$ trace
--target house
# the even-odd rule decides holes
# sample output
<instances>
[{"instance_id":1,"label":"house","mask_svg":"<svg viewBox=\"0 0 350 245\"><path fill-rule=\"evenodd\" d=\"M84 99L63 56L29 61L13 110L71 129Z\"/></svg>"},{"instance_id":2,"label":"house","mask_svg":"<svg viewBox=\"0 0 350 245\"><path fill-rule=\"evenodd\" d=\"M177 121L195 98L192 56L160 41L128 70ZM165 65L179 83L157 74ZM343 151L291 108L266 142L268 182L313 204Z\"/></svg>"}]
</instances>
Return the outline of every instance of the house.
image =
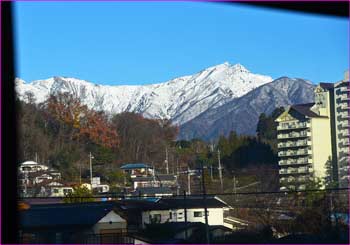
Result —
<instances>
[{"instance_id":1,"label":"house","mask_svg":"<svg viewBox=\"0 0 350 245\"><path fill-rule=\"evenodd\" d=\"M117 201L122 210L123 209L132 225L139 228L145 228L147 224L156 223L179 222L198 222L205 223L204 206L204 201L202 197L197 197L195 196L184 198L180 196L174 197L167 197L163 196L158 198L133 198ZM220 199L216 197L208 196L205 201L208 213L208 225L224 225L224 211L230 208L228 205ZM184 215L186 210L187 217Z\"/></svg>"},{"instance_id":2,"label":"house","mask_svg":"<svg viewBox=\"0 0 350 245\"><path fill-rule=\"evenodd\" d=\"M73 187L65 186L52 186L50 192L50 197L63 197L69 194L69 193L73 193L74 191Z\"/></svg>"},{"instance_id":3,"label":"house","mask_svg":"<svg viewBox=\"0 0 350 245\"><path fill-rule=\"evenodd\" d=\"M137 188L144 187L176 187L177 185L177 177L174 175L169 175L163 174L165 175L156 175L150 176L136 177L131 179L131 180L133 184L133 188L136 190Z\"/></svg>"},{"instance_id":4,"label":"house","mask_svg":"<svg viewBox=\"0 0 350 245\"><path fill-rule=\"evenodd\" d=\"M19 213L19 236L22 243L132 243L132 239L126 236L127 228L127 221L114 210L115 202L91 202L89 203L58 204L32 205Z\"/></svg>"},{"instance_id":5,"label":"house","mask_svg":"<svg viewBox=\"0 0 350 245\"><path fill-rule=\"evenodd\" d=\"M148 225L145 229L138 232L132 235L134 238L134 244L154 244L158 243L169 244L194 243L206 243L206 225L200 222L169 222L162 224L152 224ZM229 229L223 226L208 226L208 230L210 239L213 240L231 234L232 230Z\"/></svg>"},{"instance_id":6,"label":"house","mask_svg":"<svg viewBox=\"0 0 350 245\"><path fill-rule=\"evenodd\" d=\"M50 169L46 166L33 161L26 161L22 163L21 163L19 167L19 172L22 173L26 173L42 171L44 171Z\"/></svg>"},{"instance_id":7,"label":"house","mask_svg":"<svg viewBox=\"0 0 350 245\"><path fill-rule=\"evenodd\" d=\"M147 164L143 163L127 163L129 164L125 164L120 167L123 171L131 177L131 178L148 176L152 176L154 172L152 167Z\"/></svg>"}]
</instances>

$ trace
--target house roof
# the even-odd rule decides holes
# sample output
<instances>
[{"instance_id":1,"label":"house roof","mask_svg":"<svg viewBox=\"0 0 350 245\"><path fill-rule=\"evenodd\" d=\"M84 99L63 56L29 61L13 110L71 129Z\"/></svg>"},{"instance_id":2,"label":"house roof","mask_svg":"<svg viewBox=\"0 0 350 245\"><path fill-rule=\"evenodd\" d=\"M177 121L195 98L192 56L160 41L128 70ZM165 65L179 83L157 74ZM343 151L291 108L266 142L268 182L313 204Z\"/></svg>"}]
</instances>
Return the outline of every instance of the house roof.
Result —
<instances>
[{"instance_id":1,"label":"house roof","mask_svg":"<svg viewBox=\"0 0 350 245\"><path fill-rule=\"evenodd\" d=\"M334 83L321 83L319 84L320 86L321 87L328 90L334 88Z\"/></svg>"},{"instance_id":2,"label":"house roof","mask_svg":"<svg viewBox=\"0 0 350 245\"><path fill-rule=\"evenodd\" d=\"M33 161L26 161L22 163L20 164L22 165L38 165L38 163Z\"/></svg>"},{"instance_id":3,"label":"house roof","mask_svg":"<svg viewBox=\"0 0 350 245\"><path fill-rule=\"evenodd\" d=\"M137 210L141 211L156 210L182 209L184 208L185 202L183 197L179 196L180 197L163 197L151 199L127 199L119 201L122 208L126 210ZM195 196L191 197L186 197L186 208L204 208L204 199L200 196ZM207 208L217 208L228 207L228 205L217 197L207 196L206 200L206 204Z\"/></svg>"},{"instance_id":4,"label":"house roof","mask_svg":"<svg viewBox=\"0 0 350 245\"><path fill-rule=\"evenodd\" d=\"M168 194L172 194L173 192L170 188L166 187L138 187L135 192L137 194Z\"/></svg>"},{"instance_id":5,"label":"house roof","mask_svg":"<svg viewBox=\"0 0 350 245\"><path fill-rule=\"evenodd\" d=\"M176 176L172 175L155 175L154 177L152 176L136 177L131 180L134 182L140 182L145 181L143 182L149 181L153 181L155 179L157 181L174 181L176 180Z\"/></svg>"},{"instance_id":6,"label":"house roof","mask_svg":"<svg viewBox=\"0 0 350 245\"><path fill-rule=\"evenodd\" d=\"M311 107L315 104L313 103L308 103L304 104L300 104L292 105L291 108L300 113L308 117L323 118L328 118L325 116L321 116L311 110Z\"/></svg>"},{"instance_id":7,"label":"house roof","mask_svg":"<svg viewBox=\"0 0 350 245\"><path fill-rule=\"evenodd\" d=\"M19 212L20 228L25 229L45 228L45 229L70 226L68 227L92 226L95 224L108 213L112 210L115 204L114 202L90 202L88 203L58 204L33 205L27 210Z\"/></svg>"},{"instance_id":8,"label":"house roof","mask_svg":"<svg viewBox=\"0 0 350 245\"><path fill-rule=\"evenodd\" d=\"M148 164L142 163L127 163L129 164L125 164L120 167L121 169L126 170L138 169L143 168L148 168L152 169L154 167L149 166Z\"/></svg>"}]
</instances>

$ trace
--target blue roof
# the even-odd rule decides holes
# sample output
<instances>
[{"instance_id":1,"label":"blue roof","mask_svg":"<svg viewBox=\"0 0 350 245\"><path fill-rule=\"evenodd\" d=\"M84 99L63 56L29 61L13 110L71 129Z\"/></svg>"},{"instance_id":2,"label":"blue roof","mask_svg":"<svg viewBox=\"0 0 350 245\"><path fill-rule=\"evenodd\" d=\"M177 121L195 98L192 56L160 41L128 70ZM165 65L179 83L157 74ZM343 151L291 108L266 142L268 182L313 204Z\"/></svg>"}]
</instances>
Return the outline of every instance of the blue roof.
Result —
<instances>
[{"instance_id":1,"label":"blue roof","mask_svg":"<svg viewBox=\"0 0 350 245\"><path fill-rule=\"evenodd\" d=\"M152 169L154 167L149 166L148 164L142 163L128 163L130 164L125 164L120 167L122 169L126 170L137 169L144 168L148 168Z\"/></svg>"},{"instance_id":2,"label":"blue roof","mask_svg":"<svg viewBox=\"0 0 350 245\"><path fill-rule=\"evenodd\" d=\"M114 202L92 202L88 203L57 204L36 205L32 205L28 210L21 211L19 214L20 219L20 227L24 229L45 228L64 226L92 226L94 225L109 212L112 211L115 204Z\"/></svg>"}]
</instances>

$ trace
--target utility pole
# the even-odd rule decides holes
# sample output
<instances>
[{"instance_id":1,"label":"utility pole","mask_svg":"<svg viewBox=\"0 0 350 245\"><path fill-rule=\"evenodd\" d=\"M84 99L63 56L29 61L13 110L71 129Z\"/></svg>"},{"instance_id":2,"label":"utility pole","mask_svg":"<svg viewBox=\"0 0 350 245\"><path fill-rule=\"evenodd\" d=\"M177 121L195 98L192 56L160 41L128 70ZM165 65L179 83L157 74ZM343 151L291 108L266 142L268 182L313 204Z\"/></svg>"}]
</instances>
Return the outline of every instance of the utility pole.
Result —
<instances>
[{"instance_id":1,"label":"utility pole","mask_svg":"<svg viewBox=\"0 0 350 245\"><path fill-rule=\"evenodd\" d=\"M165 154L166 152L166 157L165 161L166 165L166 170L167 174L169 174L169 170L168 155L168 150L166 145L165 152L166 150Z\"/></svg>"},{"instance_id":2,"label":"utility pole","mask_svg":"<svg viewBox=\"0 0 350 245\"><path fill-rule=\"evenodd\" d=\"M191 182L190 173L190 169L188 166L188 172L187 170L188 178L188 195L191 195Z\"/></svg>"},{"instance_id":3,"label":"utility pole","mask_svg":"<svg viewBox=\"0 0 350 245\"><path fill-rule=\"evenodd\" d=\"M39 163L38 162L38 155L36 151L35 156L35 162Z\"/></svg>"},{"instance_id":4,"label":"utility pole","mask_svg":"<svg viewBox=\"0 0 350 245\"><path fill-rule=\"evenodd\" d=\"M91 190L92 188L92 177L93 179L92 174L92 159L94 158L91 153L90 151L89 156L90 170L90 176Z\"/></svg>"},{"instance_id":5,"label":"utility pole","mask_svg":"<svg viewBox=\"0 0 350 245\"><path fill-rule=\"evenodd\" d=\"M222 171L221 161L220 157L221 159L220 155L220 151L218 148L218 165L219 175L221 187L221 192L223 192L223 186Z\"/></svg>"},{"instance_id":6,"label":"utility pole","mask_svg":"<svg viewBox=\"0 0 350 245\"><path fill-rule=\"evenodd\" d=\"M81 186L81 163L79 163L79 182Z\"/></svg>"},{"instance_id":7,"label":"utility pole","mask_svg":"<svg viewBox=\"0 0 350 245\"><path fill-rule=\"evenodd\" d=\"M187 215L186 196L186 191L183 191L184 199L184 207L185 223L186 228L185 231L185 240L187 241L188 236L187 225L188 227Z\"/></svg>"},{"instance_id":8,"label":"utility pole","mask_svg":"<svg viewBox=\"0 0 350 245\"><path fill-rule=\"evenodd\" d=\"M208 225L208 215L206 199L206 192L204 176L204 170L203 163L201 163L201 168L202 186L203 196L204 208L205 220L206 230L205 228L206 234L206 240L207 244L210 244L209 228Z\"/></svg>"}]
</instances>

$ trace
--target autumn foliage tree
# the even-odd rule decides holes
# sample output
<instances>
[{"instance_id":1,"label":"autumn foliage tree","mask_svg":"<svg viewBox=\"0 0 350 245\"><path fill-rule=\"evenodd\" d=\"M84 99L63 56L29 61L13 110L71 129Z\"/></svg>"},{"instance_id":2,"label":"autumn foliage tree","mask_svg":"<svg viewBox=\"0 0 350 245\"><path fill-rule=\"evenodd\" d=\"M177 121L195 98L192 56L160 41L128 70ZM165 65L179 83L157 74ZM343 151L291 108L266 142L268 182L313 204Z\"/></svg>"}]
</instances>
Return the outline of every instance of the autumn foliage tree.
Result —
<instances>
[{"instance_id":1,"label":"autumn foliage tree","mask_svg":"<svg viewBox=\"0 0 350 245\"><path fill-rule=\"evenodd\" d=\"M106 147L113 148L117 147L119 143L119 140L117 132L111 125L106 116L103 112L98 112L88 109L86 105L82 105L80 99L69 93L62 93L64 94L51 95L44 105L47 110L48 114L61 124L65 128L69 127L69 136L71 140L84 140L84 138L90 140L95 143Z\"/></svg>"}]
</instances>

